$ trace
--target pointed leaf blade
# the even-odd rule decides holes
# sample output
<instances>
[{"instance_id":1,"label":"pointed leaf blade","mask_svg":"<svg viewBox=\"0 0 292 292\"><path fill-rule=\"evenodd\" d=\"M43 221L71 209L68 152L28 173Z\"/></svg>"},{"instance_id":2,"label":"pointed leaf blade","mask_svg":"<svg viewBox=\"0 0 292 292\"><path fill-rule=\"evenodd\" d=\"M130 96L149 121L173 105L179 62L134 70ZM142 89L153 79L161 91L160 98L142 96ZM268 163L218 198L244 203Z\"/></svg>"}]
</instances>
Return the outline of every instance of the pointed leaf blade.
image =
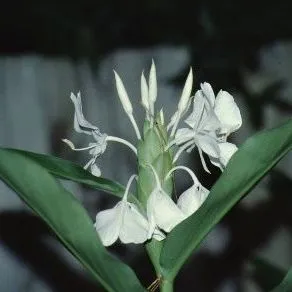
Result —
<instances>
[{"instance_id":1,"label":"pointed leaf blade","mask_svg":"<svg viewBox=\"0 0 292 292\"><path fill-rule=\"evenodd\" d=\"M270 130L264 131L248 139L232 158L227 167L217 182L212 188L209 196L201 208L194 214L177 226L167 237L164 246L162 250L160 262L165 274L169 276L175 277L179 270L187 259L205 237L211 230L234 205L256 185L263 176L287 153L292 149L292 120L291 120L280 127Z\"/></svg>"},{"instance_id":2,"label":"pointed leaf blade","mask_svg":"<svg viewBox=\"0 0 292 292\"><path fill-rule=\"evenodd\" d=\"M66 190L41 166L23 155L19 152L2 149L0 149L0 176L4 182L14 190L51 228L57 235L62 242L68 249L91 273L108 291L134 291L145 291L139 282L133 271L127 266L109 254L103 246L94 229L92 221L85 210L73 195Z\"/></svg>"}]
</instances>

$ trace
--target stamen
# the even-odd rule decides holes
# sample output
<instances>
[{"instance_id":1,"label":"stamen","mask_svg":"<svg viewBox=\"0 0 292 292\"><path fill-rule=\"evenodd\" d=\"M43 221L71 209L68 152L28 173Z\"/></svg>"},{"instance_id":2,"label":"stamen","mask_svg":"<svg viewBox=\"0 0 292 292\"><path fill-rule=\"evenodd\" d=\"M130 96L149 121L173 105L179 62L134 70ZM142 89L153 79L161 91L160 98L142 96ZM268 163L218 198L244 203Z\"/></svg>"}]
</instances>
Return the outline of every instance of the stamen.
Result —
<instances>
[{"instance_id":1,"label":"stamen","mask_svg":"<svg viewBox=\"0 0 292 292\"><path fill-rule=\"evenodd\" d=\"M96 143L93 144L95 145L91 145L87 147L81 148L75 148L74 144L69 140L67 139L62 139L62 141L68 145L72 150L77 151L82 151L91 149L95 147L96 147Z\"/></svg>"},{"instance_id":2,"label":"stamen","mask_svg":"<svg viewBox=\"0 0 292 292\"><path fill-rule=\"evenodd\" d=\"M107 136L106 139L106 141L112 141L116 142L121 143L127 146L137 155L137 150L135 146L134 146L129 142L121 138L112 136Z\"/></svg>"}]
</instances>

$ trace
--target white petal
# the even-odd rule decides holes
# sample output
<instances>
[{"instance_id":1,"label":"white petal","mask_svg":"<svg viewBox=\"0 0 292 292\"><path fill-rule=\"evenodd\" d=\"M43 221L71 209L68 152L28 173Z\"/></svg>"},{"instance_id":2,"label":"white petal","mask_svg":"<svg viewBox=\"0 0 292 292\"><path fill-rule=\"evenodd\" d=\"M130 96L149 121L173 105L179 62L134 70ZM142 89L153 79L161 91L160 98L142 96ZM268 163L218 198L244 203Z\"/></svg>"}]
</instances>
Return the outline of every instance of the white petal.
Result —
<instances>
[{"instance_id":1,"label":"white petal","mask_svg":"<svg viewBox=\"0 0 292 292\"><path fill-rule=\"evenodd\" d=\"M144 216L137 210L136 206L130 203L125 202L125 207L122 226L121 227L120 234L119 236L122 242L126 244L129 243L134 243L136 244L145 242L148 238L148 232L149 226L148 222Z\"/></svg>"},{"instance_id":2,"label":"white petal","mask_svg":"<svg viewBox=\"0 0 292 292\"><path fill-rule=\"evenodd\" d=\"M191 67L190 70L184 86L179 103L178 104L178 111L182 114L188 106L191 94L193 82L193 78L192 69Z\"/></svg>"},{"instance_id":3,"label":"white petal","mask_svg":"<svg viewBox=\"0 0 292 292\"><path fill-rule=\"evenodd\" d=\"M115 78L117 91L121 102L124 109L127 114L131 115L133 111L132 106L132 105L128 96L127 92L121 79L119 75L114 71Z\"/></svg>"},{"instance_id":4,"label":"white petal","mask_svg":"<svg viewBox=\"0 0 292 292\"><path fill-rule=\"evenodd\" d=\"M185 216L168 195L162 190L156 188L150 195L148 199L147 206L147 215L150 221L154 221L156 225L164 231L169 232L178 224L185 219Z\"/></svg>"},{"instance_id":5,"label":"white petal","mask_svg":"<svg viewBox=\"0 0 292 292\"><path fill-rule=\"evenodd\" d=\"M223 165L225 168L230 159L237 150L238 149L237 146L231 143L227 142L223 143L219 143L218 145L220 149L220 161Z\"/></svg>"},{"instance_id":6,"label":"white petal","mask_svg":"<svg viewBox=\"0 0 292 292\"><path fill-rule=\"evenodd\" d=\"M201 84L201 88L204 95L207 99L211 108L213 108L215 104L215 95L211 85L209 83L205 82Z\"/></svg>"},{"instance_id":7,"label":"white petal","mask_svg":"<svg viewBox=\"0 0 292 292\"><path fill-rule=\"evenodd\" d=\"M148 91L148 86L145 78L144 73L142 73L141 78L141 99L143 107L145 108L146 112L149 112L149 108Z\"/></svg>"},{"instance_id":8,"label":"white petal","mask_svg":"<svg viewBox=\"0 0 292 292\"><path fill-rule=\"evenodd\" d=\"M109 246L113 244L118 238L120 232L120 228L122 220L122 209L120 204L119 204L114 207L114 208L102 211L97 214L96 219L95 227L104 246Z\"/></svg>"},{"instance_id":9,"label":"white petal","mask_svg":"<svg viewBox=\"0 0 292 292\"><path fill-rule=\"evenodd\" d=\"M95 164L91 164L90 167L90 171L92 174L93 175L97 177L100 177L101 175L101 171L99 167L94 163Z\"/></svg>"},{"instance_id":10,"label":"white petal","mask_svg":"<svg viewBox=\"0 0 292 292\"><path fill-rule=\"evenodd\" d=\"M182 128L178 130L177 131L175 137L175 144L179 145L185 143L185 142L190 140L194 138L194 134L195 135L193 130L186 128Z\"/></svg>"},{"instance_id":11,"label":"white petal","mask_svg":"<svg viewBox=\"0 0 292 292\"><path fill-rule=\"evenodd\" d=\"M204 109L205 101L204 97L201 90L198 90L195 95L193 102L193 110L192 112L185 121L189 126L196 130L202 118Z\"/></svg>"},{"instance_id":12,"label":"white petal","mask_svg":"<svg viewBox=\"0 0 292 292\"><path fill-rule=\"evenodd\" d=\"M74 127L75 131L80 132L88 133L89 132L81 128L86 128L90 130L98 130L98 128L87 121L84 117L82 109L82 105L81 96L80 92L78 92L77 97L72 93L71 93L70 97L74 105L75 110L74 119Z\"/></svg>"},{"instance_id":13,"label":"white petal","mask_svg":"<svg viewBox=\"0 0 292 292\"><path fill-rule=\"evenodd\" d=\"M189 216L196 212L203 203L207 197L209 193L209 191L203 187L199 185L194 185L181 194L177 202L178 207L182 210L185 215Z\"/></svg>"},{"instance_id":14,"label":"white petal","mask_svg":"<svg viewBox=\"0 0 292 292\"><path fill-rule=\"evenodd\" d=\"M149 76L149 104L153 106L156 100L157 96L157 84L156 69L154 61L152 59L152 63Z\"/></svg>"},{"instance_id":15,"label":"white petal","mask_svg":"<svg viewBox=\"0 0 292 292\"><path fill-rule=\"evenodd\" d=\"M223 128L225 128L227 132L227 135L235 131L240 128L242 124L242 120L241 116L240 111L233 98L228 92L224 91L221 90L218 94L216 98L215 105L215 110L214 108L215 113L222 124Z\"/></svg>"},{"instance_id":16,"label":"white petal","mask_svg":"<svg viewBox=\"0 0 292 292\"><path fill-rule=\"evenodd\" d=\"M213 157L219 157L220 155L220 149L215 139L209 136L201 134L200 134L196 136L196 143L198 146L198 147L202 149L202 151L209 155Z\"/></svg>"}]
</instances>

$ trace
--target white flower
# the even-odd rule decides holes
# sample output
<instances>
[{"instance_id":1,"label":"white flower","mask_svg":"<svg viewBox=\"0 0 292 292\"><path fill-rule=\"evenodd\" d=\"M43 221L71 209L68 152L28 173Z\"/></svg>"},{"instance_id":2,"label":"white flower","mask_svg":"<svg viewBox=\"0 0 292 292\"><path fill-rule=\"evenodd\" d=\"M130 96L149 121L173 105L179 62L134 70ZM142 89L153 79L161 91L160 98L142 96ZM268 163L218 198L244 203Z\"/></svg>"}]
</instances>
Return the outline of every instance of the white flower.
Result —
<instances>
[{"instance_id":1,"label":"white flower","mask_svg":"<svg viewBox=\"0 0 292 292\"><path fill-rule=\"evenodd\" d=\"M107 146L107 142L110 141L121 143L127 146L137 155L137 150L132 144L125 140L118 137L110 136L106 134L102 134L98 128L87 121L84 117L82 109L82 104L80 92L78 92L77 97L72 93L70 97L73 103L75 108L74 119L74 128L76 132L80 133L84 133L92 136L95 141L90 143L87 147L80 148L76 148L70 140L66 139L61 140L66 143L72 150L77 151L84 151L89 150L89 154L93 157L85 164L84 169L90 168L91 173L96 176L100 176L101 172L99 168L96 164L97 158L101 156L105 151Z\"/></svg>"},{"instance_id":2,"label":"white flower","mask_svg":"<svg viewBox=\"0 0 292 292\"><path fill-rule=\"evenodd\" d=\"M187 217L191 215L199 209L209 194L209 190L202 186L193 172L188 168L184 166L177 166L170 170L166 177L166 179L168 178L173 171L180 169L187 171L190 175L193 181L193 185L181 194L178 199L177 204L178 207Z\"/></svg>"},{"instance_id":3,"label":"white flower","mask_svg":"<svg viewBox=\"0 0 292 292\"><path fill-rule=\"evenodd\" d=\"M98 128L87 121L84 117L82 109L82 104L80 92L78 92L77 97L72 93L70 97L73 103L75 108L74 119L74 128L76 132L80 133L84 133L90 135L94 138L95 142L91 143L86 147L80 148L76 148L70 140L66 139L62 139L72 150L77 151L84 151L89 150L89 154L93 157L85 164L84 169L90 168L91 173L96 176L100 176L101 172L99 168L96 164L96 161L99 156L105 152L107 145L107 134L102 134Z\"/></svg>"},{"instance_id":4,"label":"white flower","mask_svg":"<svg viewBox=\"0 0 292 292\"><path fill-rule=\"evenodd\" d=\"M204 169L209 172L202 153L205 152L209 156L212 163L221 168L225 167L232 155L236 152L237 148L234 144L226 142L228 135L238 129L242 123L240 112L232 96L227 92L221 90L217 95L216 99L211 85L207 83L203 83L200 90L196 92L193 103L193 111L185 121L191 128L183 128L178 130L173 141L170 144L170 146L174 144L181 146L174 159L175 162L181 153L185 150L188 152L197 146Z\"/></svg>"},{"instance_id":5,"label":"white flower","mask_svg":"<svg viewBox=\"0 0 292 292\"><path fill-rule=\"evenodd\" d=\"M170 196L163 190L157 174L154 168L150 166L153 172L156 182L156 186L149 196L147 203L147 215L149 222L150 226L149 231L149 236L152 236L152 234L157 227L165 231L165 232L169 232L178 224L183 221L186 217L185 215L172 200Z\"/></svg>"},{"instance_id":6,"label":"white flower","mask_svg":"<svg viewBox=\"0 0 292 292\"><path fill-rule=\"evenodd\" d=\"M113 208L99 212L96 217L96 222L94 225L99 235L104 246L108 246L113 244L119 237L122 243L136 243L134 244L142 243L149 239L149 224L147 220L139 211L137 207L133 204L128 202L127 198L130 186L132 182L136 177L134 174L129 180L122 200L116 204ZM162 233L157 230L153 231L153 237L158 240L164 239L165 237Z\"/></svg>"}]
</instances>

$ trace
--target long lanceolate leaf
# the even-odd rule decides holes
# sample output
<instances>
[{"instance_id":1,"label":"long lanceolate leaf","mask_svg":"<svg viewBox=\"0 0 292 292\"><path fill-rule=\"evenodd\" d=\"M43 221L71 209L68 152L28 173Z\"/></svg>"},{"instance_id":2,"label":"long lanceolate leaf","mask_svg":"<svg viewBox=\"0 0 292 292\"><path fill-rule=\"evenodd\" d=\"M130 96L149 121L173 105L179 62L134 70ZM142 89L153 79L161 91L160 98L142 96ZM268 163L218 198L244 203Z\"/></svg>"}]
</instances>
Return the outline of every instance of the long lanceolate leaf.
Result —
<instances>
[{"instance_id":1,"label":"long lanceolate leaf","mask_svg":"<svg viewBox=\"0 0 292 292\"><path fill-rule=\"evenodd\" d=\"M187 259L209 232L236 203L274 166L292 147L292 120L279 127L271 130L264 131L248 139L233 157L217 182L213 187L208 198L203 205L197 212L177 226L168 236L163 247L161 255L160 262L165 274L169 277L175 277L177 273Z\"/></svg>"},{"instance_id":2,"label":"long lanceolate leaf","mask_svg":"<svg viewBox=\"0 0 292 292\"><path fill-rule=\"evenodd\" d=\"M18 194L52 229L58 236L63 243L71 252L91 273L108 291L114 291L119 292L123 291L128 292L144 291L135 274L130 268L109 254L103 246L94 229L92 220L88 216L86 211L73 195L66 190L41 166L36 163L19 152L0 149L0 178Z\"/></svg>"},{"instance_id":3,"label":"long lanceolate leaf","mask_svg":"<svg viewBox=\"0 0 292 292\"><path fill-rule=\"evenodd\" d=\"M124 192L124 187L117 183L107 179L94 176L75 163L59 158L53 156L26 151L15 149L4 149L13 153L18 153L33 160L42 166L48 171L55 176L61 178L70 180L84 184L96 189L104 191L110 193L119 197L122 197Z\"/></svg>"}]
</instances>

